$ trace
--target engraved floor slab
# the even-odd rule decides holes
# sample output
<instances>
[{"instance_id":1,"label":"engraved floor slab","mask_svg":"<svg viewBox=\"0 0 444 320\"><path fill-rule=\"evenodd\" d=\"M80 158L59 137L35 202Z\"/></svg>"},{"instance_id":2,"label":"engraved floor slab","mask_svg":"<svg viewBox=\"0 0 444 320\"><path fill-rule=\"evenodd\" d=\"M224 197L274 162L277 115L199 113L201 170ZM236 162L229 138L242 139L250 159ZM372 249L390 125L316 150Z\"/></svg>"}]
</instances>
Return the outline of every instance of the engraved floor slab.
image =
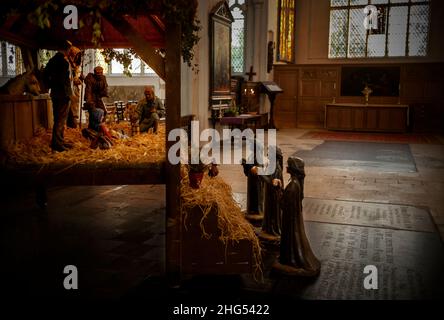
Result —
<instances>
[{"instance_id":1,"label":"engraved floor slab","mask_svg":"<svg viewBox=\"0 0 444 320\"><path fill-rule=\"evenodd\" d=\"M302 284L300 279L282 278L277 280L273 290L276 292L294 295L307 299L419 299L444 298L444 278L442 272L444 268L444 251L443 245L438 234L366 227L306 222L306 229L313 251L321 261L322 266L320 275L314 282L307 284ZM366 265L375 265L378 269L378 290L366 290L363 285L365 275L363 271ZM295 284L299 287L295 291Z\"/></svg>"},{"instance_id":2,"label":"engraved floor slab","mask_svg":"<svg viewBox=\"0 0 444 320\"><path fill-rule=\"evenodd\" d=\"M310 198L303 199L304 212L304 220L309 221L331 223L365 226L397 229L426 232L436 232L436 228L432 220L428 209L414 206L364 202L335 200L329 200ZM246 208L246 193L233 193L233 198L240 206L244 211Z\"/></svg>"},{"instance_id":3,"label":"engraved floor slab","mask_svg":"<svg viewBox=\"0 0 444 320\"><path fill-rule=\"evenodd\" d=\"M303 204L304 219L310 221L345 224L408 230L428 232L435 232L436 230L429 213L427 209L412 206L361 202L348 201L328 200L309 198L305 198Z\"/></svg>"},{"instance_id":4,"label":"engraved floor slab","mask_svg":"<svg viewBox=\"0 0 444 320\"><path fill-rule=\"evenodd\" d=\"M392 144L365 142L326 141L312 150L302 150L295 153L294 156L300 157L305 160L307 166L348 167L362 169L375 169L386 172L416 172L416 166L408 144Z\"/></svg>"}]
</instances>

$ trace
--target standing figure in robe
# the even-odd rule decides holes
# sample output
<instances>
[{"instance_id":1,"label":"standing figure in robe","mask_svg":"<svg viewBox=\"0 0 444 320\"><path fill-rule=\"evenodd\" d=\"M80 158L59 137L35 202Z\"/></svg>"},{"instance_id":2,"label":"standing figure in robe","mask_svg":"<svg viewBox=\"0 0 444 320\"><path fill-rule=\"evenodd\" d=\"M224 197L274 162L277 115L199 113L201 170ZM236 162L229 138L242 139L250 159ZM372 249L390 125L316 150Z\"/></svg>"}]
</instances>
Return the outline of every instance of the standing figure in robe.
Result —
<instances>
[{"instance_id":1,"label":"standing figure in robe","mask_svg":"<svg viewBox=\"0 0 444 320\"><path fill-rule=\"evenodd\" d=\"M276 170L270 175L266 175L260 176L264 183L264 217L262 227L262 232L258 235L262 240L278 241L281 234L281 215L280 204L283 188L283 174L282 170L283 158L282 152L280 148L270 145L268 154L270 159L270 153L275 152L276 156Z\"/></svg>"},{"instance_id":2,"label":"standing figure in robe","mask_svg":"<svg viewBox=\"0 0 444 320\"><path fill-rule=\"evenodd\" d=\"M304 225L302 207L302 202L304 195L304 179L305 177L304 162L301 158L291 157L288 160L287 172L291 175L291 179L284 192L281 203L282 209L282 226L279 261L275 263L273 267L276 271L287 275L306 276L318 276L321 266L319 261L313 253L306 235Z\"/></svg>"},{"instance_id":3,"label":"standing figure in robe","mask_svg":"<svg viewBox=\"0 0 444 320\"><path fill-rule=\"evenodd\" d=\"M263 165L264 162L262 157L263 155L263 146L255 140L255 148L259 151L251 156L249 162L242 158L242 164L244 173L247 178L247 207L246 218L251 221L261 221L263 218L263 182L258 174L259 166Z\"/></svg>"}]
</instances>

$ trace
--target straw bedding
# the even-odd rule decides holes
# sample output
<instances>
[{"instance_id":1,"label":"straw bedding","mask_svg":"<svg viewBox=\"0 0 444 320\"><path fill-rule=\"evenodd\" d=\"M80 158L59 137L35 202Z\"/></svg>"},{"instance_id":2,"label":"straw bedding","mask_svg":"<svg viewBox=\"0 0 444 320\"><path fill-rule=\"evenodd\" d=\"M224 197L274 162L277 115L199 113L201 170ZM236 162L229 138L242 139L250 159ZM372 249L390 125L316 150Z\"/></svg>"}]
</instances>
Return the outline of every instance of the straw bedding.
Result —
<instances>
[{"instance_id":1,"label":"straw bedding","mask_svg":"<svg viewBox=\"0 0 444 320\"><path fill-rule=\"evenodd\" d=\"M134 165L140 165L148 163L161 162L165 160L165 126L161 123L158 134L142 134L127 138L113 139L114 145L109 150L93 149L90 148L90 141L82 136L80 130L68 128L65 129L65 142L73 144L73 148L64 152L52 152L50 147L52 130L40 130L34 137L27 141L17 143L9 146L7 150L8 158L8 162L23 165L70 165L85 164L98 165L102 164L113 167L124 166L129 164ZM111 124L109 127L116 132L128 134L131 126L127 123Z\"/></svg>"},{"instance_id":2,"label":"straw bedding","mask_svg":"<svg viewBox=\"0 0 444 320\"><path fill-rule=\"evenodd\" d=\"M188 209L196 206L200 207L203 214L200 224L202 232L202 236L208 239L213 235L207 233L204 226L204 221L216 202L218 218L218 228L220 231L220 239L225 245L242 240L247 240L251 242L253 249L253 275L256 280L260 280L263 278L261 266L262 265L260 244L252 226L245 218L239 205L234 201L231 187L219 177L210 178L206 175L202 181L200 189L192 189L189 185L187 170L182 168L181 192L182 204L181 210L184 223L187 219Z\"/></svg>"}]
</instances>

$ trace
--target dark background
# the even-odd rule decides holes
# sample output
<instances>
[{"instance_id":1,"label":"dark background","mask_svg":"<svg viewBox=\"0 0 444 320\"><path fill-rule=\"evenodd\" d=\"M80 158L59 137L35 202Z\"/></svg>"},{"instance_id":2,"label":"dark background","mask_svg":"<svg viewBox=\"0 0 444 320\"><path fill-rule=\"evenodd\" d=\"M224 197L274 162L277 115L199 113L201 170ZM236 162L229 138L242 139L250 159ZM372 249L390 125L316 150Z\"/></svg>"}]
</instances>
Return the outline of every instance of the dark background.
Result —
<instances>
[{"instance_id":1,"label":"dark background","mask_svg":"<svg viewBox=\"0 0 444 320\"><path fill-rule=\"evenodd\" d=\"M342 67L341 90L341 96L362 96L362 91L366 84L374 91L370 94L373 96L399 96L400 71L400 67Z\"/></svg>"}]
</instances>

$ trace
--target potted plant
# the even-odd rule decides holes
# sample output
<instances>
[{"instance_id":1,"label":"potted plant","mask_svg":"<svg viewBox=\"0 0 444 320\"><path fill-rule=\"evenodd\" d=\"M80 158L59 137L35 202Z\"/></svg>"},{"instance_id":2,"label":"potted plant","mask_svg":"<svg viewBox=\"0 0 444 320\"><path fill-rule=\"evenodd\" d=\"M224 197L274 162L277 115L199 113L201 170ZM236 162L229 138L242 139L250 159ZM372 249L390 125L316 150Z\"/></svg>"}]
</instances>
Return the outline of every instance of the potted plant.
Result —
<instances>
[{"instance_id":1,"label":"potted plant","mask_svg":"<svg viewBox=\"0 0 444 320\"><path fill-rule=\"evenodd\" d=\"M199 164L189 164L188 167L188 175L189 179L190 187L195 189L199 189L202 182L202 181L204 174L208 167L208 165L203 163L199 160Z\"/></svg>"},{"instance_id":2,"label":"potted plant","mask_svg":"<svg viewBox=\"0 0 444 320\"><path fill-rule=\"evenodd\" d=\"M229 109L224 112L224 117L232 117L236 116L236 114L234 110Z\"/></svg>"},{"instance_id":3,"label":"potted plant","mask_svg":"<svg viewBox=\"0 0 444 320\"><path fill-rule=\"evenodd\" d=\"M235 100L233 99L230 104L230 108L225 111L224 114L225 117L233 117L238 115L238 111L236 105Z\"/></svg>"}]
</instances>

